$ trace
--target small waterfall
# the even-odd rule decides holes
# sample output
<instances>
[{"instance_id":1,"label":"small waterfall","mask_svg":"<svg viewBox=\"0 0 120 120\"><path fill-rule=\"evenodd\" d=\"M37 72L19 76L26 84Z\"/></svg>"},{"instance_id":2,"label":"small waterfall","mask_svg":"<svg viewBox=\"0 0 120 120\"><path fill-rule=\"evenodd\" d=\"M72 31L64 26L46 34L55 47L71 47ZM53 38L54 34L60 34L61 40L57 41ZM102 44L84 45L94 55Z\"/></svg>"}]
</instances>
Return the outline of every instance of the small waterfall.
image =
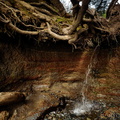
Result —
<instances>
[{"instance_id":1,"label":"small waterfall","mask_svg":"<svg viewBox=\"0 0 120 120\"><path fill-rule=\"evenodd\" d=\"M91 64L89 65L88 66L86 73L85 78L81 92L82 96L82 102L84 106L86 98L85 95L85 91L87 88L88 81L91 70L92 65Z\"/></svg>"},{"instance_id":2,"label":"small waterfall","mask_svg":"<svg viewBox=\"0 0 120 120\"><path fill-rule=\"evenodd\" d=\"M89 78L90 80L90 75L92 66L91 64L89 65L88 66L86 73L85 78L81 92L82 96L82 100L81 103L78 103L76 104L74 109L73 112L75 115L81 115L85 114L90 111L91 111L91 110L94 105L92 102L88 101L85 95L85 91L87 90L88 82Z\"/></svg>"},{"instance_id":3,"label":"small waterfall","mask_svg":"<svg viewBox=\"0 0 120 120\"><path fill-rule=\"evenodd\" d=\"M88 83L89 85L92 78L91 74L92 70L91 72L93 64L95 64L96 60L95 62L96 58L95 60L95 55L97 48L97 46L94 50L94 51L91 57L90 64L88 65L87 70L85 76L85 77L81 91L82 98L81 102L75 104L74 111L73 109L73 114L77 115L77 116L86 114L87 113L91 111L94 107L94 106L93 102L90 101L86 98L85 93L88 89Z\"/></svg>"}]
</instances>

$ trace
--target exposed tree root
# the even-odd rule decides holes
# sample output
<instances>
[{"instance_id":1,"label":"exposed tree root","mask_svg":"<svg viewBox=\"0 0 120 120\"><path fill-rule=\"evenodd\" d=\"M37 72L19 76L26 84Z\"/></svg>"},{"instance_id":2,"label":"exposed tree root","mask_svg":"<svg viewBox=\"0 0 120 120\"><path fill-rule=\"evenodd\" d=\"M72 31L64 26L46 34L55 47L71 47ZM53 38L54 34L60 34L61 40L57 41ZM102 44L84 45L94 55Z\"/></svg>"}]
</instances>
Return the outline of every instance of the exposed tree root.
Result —
<instances>
[{"instance_id":1,"label":"exposed tree root","mask_svg":"<svg viewBox=\"0 0 120 120\"><path fill-rule=\"evenodd\" d=\"M59 15L59 13L54 10L56 9L54 9L49 5L43 2L38 3L34 2L29 4L33 5L31 6L35 6L40 8L42 6L46 7L48 9L52 12L56 14L57 15Z\"/></svg>"},{"instance_id":2,"label":"exposed tree root","mask_svg":"<svg viewBox=\"0 0 120 120\"><path fill-rule=\"evenodd\" d=\"M21 34L30 35L38 35L40 33L37 31L30 31L22 30L17 27L10 22L10 20L6 20L0 16L0 21L1 21L6 24L7 24L8 27L12 30L17 32Z\"/></svg>"},{"instance_id":3,"label":"exposed tree root","mask_svg":"<svg viewBox=\"0 0 120 120\"><path fill-rule=\"evenodd\" d=\"M107 36L107 40L110 35L110 39L113 39L120 35L120 23L119 25L120 19L119 20L120 13L118 12L114 12L116 11L120 8L120 6L113 5L112 8L114 8L114 11L112 10L108 10L109 14L109 20L108 20L97 15L97 14L94 10L88 9L88 4L91 0L87 0L83 1L82 7L79 6L79 10L74 10L78 8L78 4L76 4L80 2L75 2L75 6L73 8L74 12L77 11L76 16L77 14L76 19L74 15L73 21L75 21L71 23L67 23L67 26L65 21L59 22L57 24L56 20L59 13L49 5L46 3L41 2L39 3L31 3L31 6L30 4L20 0L12 0L15 1L14 6L17 6L17 9L11 5L10 6L11 2L2 2L2 0L0 0L1 9L0 18L0 23L1 23L5 26L6 30L9 30L17 32L20 34L36 36L38 35L40 36L44 33L45 33L43 37L42 38L48 37L49 36L45 36L50 34L51 38L55 38L53 39L58 40L68 41L68 43L72 45L77 49L78 44L85 46L90 46L87 41L88 41L93 44L100 35L101 33L101 36ZM116 15L113 17L114 16L111 17L110 15ZM60 19L62 18L58 18L58 20ZM118 19L117 21L116 23L116 19ZM105 37L102 38L105 39ZM83 42L82 44L80 43Z\"/></svg>"},{"instance_id":4,"label":"exposed tree root","mask_svg":"<svg viewBox=\"0 0 120 120\"><path fill-rule=\"evenodd\" d=\"M47 23L48 29L48 33L53 37L60 40L68 40L72 38L71 35L59 35L51 31L51 28L48 22Z\"/></svg>"}]
</instances>

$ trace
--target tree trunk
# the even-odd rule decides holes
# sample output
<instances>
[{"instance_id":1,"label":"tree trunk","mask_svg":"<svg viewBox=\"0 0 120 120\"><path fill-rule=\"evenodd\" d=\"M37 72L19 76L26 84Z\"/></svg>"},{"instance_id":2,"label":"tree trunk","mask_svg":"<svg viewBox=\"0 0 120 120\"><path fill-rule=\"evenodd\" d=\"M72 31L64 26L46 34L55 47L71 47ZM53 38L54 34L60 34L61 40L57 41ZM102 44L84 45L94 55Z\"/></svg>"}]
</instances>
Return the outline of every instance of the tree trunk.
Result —
<instances>
[{"instance_id":1,"label":"tree trunk","mask_svg":"<svg viewBox=\"0 0 120 120\"><path fill-rule=\"evenodd\" d=\"M76 19L78 12L80 8L79 5L79 1L77 0L71 0L72 4L73 4L73 8L71 9L73 9L73 13L74 19ZM74 9L74 7L75 7L75 8Z\"/></svg>"},{"instance_id":2,"label":"tree trunk","mask_svg":"<svg viewBox=\"0 0 120 120\"><path fill-rule=\"evenodd\" d=\"M110 13L113 7L114 7L118 0L112 0L112 1L109 6L106 13L106 18L108 19L110 15Z\"/></svg>"},{"instance_id":3,"label":"tree trunk","mask_svg":"<svg viewBox=\"0 0 120 120\"><path fill-rule=\"evenodd\" d=\"M72 34L76 29L82 21L83 17L85 13L88 8L88 4L89 4L91 0L83 0L81 9L80 9L78 13L77 18L71 28L68 34Z\"/></svg>"},{"instance_id":4,"label":"tree trunk","mask_svg":"<svg viewBox=\"0 0 120 120\"><path fill-rule=\"evenodd\" d=\"M53 5L54 6L58 9L61 16L65 16L66 12L64 6L63 8L63 4L59 1L61 0L50 0L50 1Z\"/></svg>"}]
</instances>

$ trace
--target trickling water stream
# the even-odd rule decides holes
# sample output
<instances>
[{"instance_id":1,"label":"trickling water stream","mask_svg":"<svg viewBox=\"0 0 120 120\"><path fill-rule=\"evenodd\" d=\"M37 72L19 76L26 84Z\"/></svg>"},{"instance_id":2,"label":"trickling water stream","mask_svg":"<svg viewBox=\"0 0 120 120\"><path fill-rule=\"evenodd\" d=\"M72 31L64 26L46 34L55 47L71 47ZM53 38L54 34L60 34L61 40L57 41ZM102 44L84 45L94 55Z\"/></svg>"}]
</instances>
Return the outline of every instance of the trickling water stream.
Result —
<instances>
[{"instance_id":1,"label":"trickling water stream","mask_svg":"<svg viewBox=\"0 0 120 120\"><path fill-rule=\"evenodd\" d=\"M87 118L87 114L93 114L90 116L94 117L93 116L95 117L97 115L105 104L103 103L99 103L94 101L94 102L87 99L86 95L86 91L88 91L88 87L91 83L92 78L93 80L92 73L92 68L95 63L96 63L96 58L95 56L97 53L96 54L97 50L97 46L93 53L91 57L90 62L85 73L85 79L84 79L82 84L82 88L79 94L81 94L81 97L77 99L79 100L69 101L68 99L69 103L68 107L66 107L66 109L62 111L51 112L48 116L50 115L51 116L56 116L57 120L59 118L62 120L86 120ZM46 116L45 120L48 120ZM84 116L83 118L81 117ZM94 115L95 113L96 115Z\"/></svg>"},{"instance_id":2,"label":"trickling water stream","mask_svg":"<svg viewBox=\"0 0 120 120\"><path fill-rule=\"evenodd\" d=\"M15 118L15 120L48 120L119 120L120 118L119 113L120 109L119 105L120 105L120 63L120 48L114 49L101 49L94 52L94 54L92 50L88 50L76 52L55 52L57 51L49 52L45 52L33 50L24 51L18 52L12 48L10 52L10 47L6 46L4 50L4 56L5 56L4 60L6 64L1 64L2 72L6 74L6 81L10 82L14 79L19 81L10 85L6 86L4 91L16 91L27 92L26 102L16 107L11 106L13 110L13 114L10 119ZM61 97L65 98L66 106L63 105L61 109L57 108L62 104L62 101L60 105L60 99ZM9 70L9 74L6 73L5 70ZM13 58L11 58L10 54L13 54ZM116 119L110 119L114 117ZM11 111L11 108L8 110ZM40 119L42 115L42 119ZM15 60L15 62L12 61ZM19 78L16 77L19 76Z\"/></svg>"},{"instance_id":3,"label":"trickling water stream","mask_svg":"<svg viewBox=\"0 0 120 120\"><path fill-rule=\"evenodd\" d=\"M92 109L93 105L93 103L87 100L86 95L85 97L85 92L87 88L88 82L88 81L90 78L90 76L92 64L90 62L90 65L88 65L88 68L86 72L85 78L81 92L82 96L82 100L81 103L79 103L75 104L75 109L74 107L73 113L78 116L78 115L82 115L88 112Z\"/></svg>"},{"instance_id":4,"label":"trickling water stream","mask_svg":"<svg viewBox=\"0 0 120 120\"><path fill-rule=\"evenodd\" d=\"M52 119L59 120L119 120L120 117L118 113L117 112L117 108L119 111L119 107L116 107L115 104L111 103L112 99L114 100L114 96L111 96L111 100L109 97L109 102L106 102L106 97L108 93L105 96L105 92L107 92L103 89L111 89L114 87L115 89L115 86L112 86L110 85L109 80L111 80L108 76L109 74L111 73L105 73L109 71L106 70L106 64L107 66L108 62L111 57L108 51L103 50L103 52L98 52L100 51L96 49L95 49L93 53L90 61L89 64L85 73L84 80L81 87L79 87L80 92L79 93L78 98L74 99L70 99L66 100L67 102L66 108L61 111L58 110L56 111L51 112L46 115L44 120L54 120ZM107 77L108 77L108 84L106 84L107 82ZM102 83L97 83L100 81ZM101 53L102 53L103 56L101 56ZM99 90L102 89L102 92ZM116 58L112 59L115 60L115 59ZM105 75L105 77L102 76ZM96 90L98 89L99 91ZM108 61L106 61L107 59ZM114 72L111 74L113 74ZM96 96L96 100L95 98ZM96 67L97 66L99 67ZM104 75L101 75L102 74ZM119 75L118 76L119 78ZM115 82L115 79L114 80Z\"/></svg>"},{"instance_id":5,"label":"trickling water stream","mask_svg":"<svg viewBox=\"0 0 120 120\"><path fill-rule=\"evenodd\" d=\"M89 83L90 84L92 83L88 82L92 79L93 79L91 75L92 71L92 65L96 62L95 55L96 53L97 55L97 47L99 46L97 46L94 51L91 57L91 59L86 71L85 76L85 77L81 91L82 98L80 99L82 99L80 103L76 103L75 106L74 111L73 109L73 114L77 115L77 116L86 114L87 113L92 110L92 109L94 106L94 104L86 98L85 92L87 91Z\"/></svg>"}]
</instances>

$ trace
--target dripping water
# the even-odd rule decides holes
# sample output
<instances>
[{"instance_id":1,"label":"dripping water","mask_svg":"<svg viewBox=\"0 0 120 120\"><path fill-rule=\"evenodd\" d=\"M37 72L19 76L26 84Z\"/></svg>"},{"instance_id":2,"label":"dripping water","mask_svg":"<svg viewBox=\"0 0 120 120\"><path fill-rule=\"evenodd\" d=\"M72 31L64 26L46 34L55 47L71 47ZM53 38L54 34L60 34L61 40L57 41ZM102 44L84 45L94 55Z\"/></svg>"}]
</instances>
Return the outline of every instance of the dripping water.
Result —
<instances>
[{"instance_id":1,"label":"dripping water","mask_svg":"<svg viewBox=\"0 0 120 120\"><path fill-rule=\"evenodd\" d=\"M85 95L85 91L87 90L88 82L89 78L90 80L91 66L92 68L91 64L89 65L88 66L86 73L85 78L81 92L82 98L82 99L81 103L78 103L76 104L74 109L73 112L75 115L81 115L85 114L91 110L93 106L93 103L87 100L86 96Z\"/></svg>"},{"instance_id":2,"label":"dripping water","mask_svg":"<svg viewBox=\"0 0 120 120\"><path fill-rule=\"evenodd\" d=\"M97 50L97 48L98 46L95 48L90 60L90 64L89 64L86 72L85 77L82 88L81 92L82 98L81 102L76 103L73 111L73 114L77 115L77 116L86 114L91 111L94 107L94 103L93 102L88 100L85 95L85 91L86 92L88 88L88 84L91 84L89 83L92 78L91 74L92 70L93 63L94 65L96 61L95 62L96 58L95 60L95 54Z\"/></svg>"}]
</instances>

